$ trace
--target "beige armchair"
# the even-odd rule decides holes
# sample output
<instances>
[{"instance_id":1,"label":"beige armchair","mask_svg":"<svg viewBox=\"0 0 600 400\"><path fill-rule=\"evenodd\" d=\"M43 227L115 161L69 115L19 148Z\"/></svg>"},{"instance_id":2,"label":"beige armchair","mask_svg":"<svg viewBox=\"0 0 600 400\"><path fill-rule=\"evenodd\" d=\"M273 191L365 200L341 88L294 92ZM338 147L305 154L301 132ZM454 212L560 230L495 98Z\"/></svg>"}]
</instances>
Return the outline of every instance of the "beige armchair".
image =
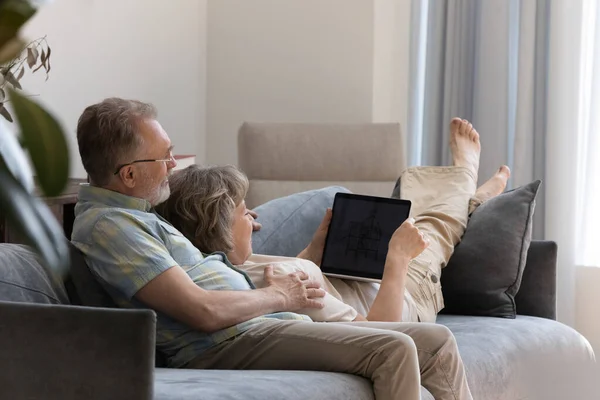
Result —
<instances>
[{"instance_id":1,"label":"beige armchair","mask_svg":"<svg viewBox=\"0 0 600 400\"><path fill-rule=\"evenodd\" d=\"M320 188L333 185L343 186L356 193L389 197L399 175L406 166L403 138L399 123L331 124L286 123L258 123L246 122L240 127L238 137L238 165L247 174L250 181L250 188L246 200L248 207L252 208L272 199L307 190Z\"/></svg>"}]
</instances>

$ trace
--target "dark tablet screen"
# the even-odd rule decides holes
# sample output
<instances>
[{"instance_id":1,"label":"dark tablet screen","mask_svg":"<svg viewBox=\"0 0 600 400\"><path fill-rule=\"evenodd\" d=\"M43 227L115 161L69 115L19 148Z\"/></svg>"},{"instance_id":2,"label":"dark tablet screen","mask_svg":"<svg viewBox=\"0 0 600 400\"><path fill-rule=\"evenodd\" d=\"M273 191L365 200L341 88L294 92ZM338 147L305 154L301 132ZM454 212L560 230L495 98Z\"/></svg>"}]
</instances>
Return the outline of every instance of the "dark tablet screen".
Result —
<instances>
[{"instance_id":1,"label":"dark tablet screen","mask_svg":"<svg viewBox=\"0 0 600 400\"><path fill-rule=\"evenodd\" d=\"M375 279L381 279L387 254L389 240L397 228L408 218L411 205L411 201L345 193L337 193L334 200L332 219L326 240L321 267L322 272L327 273Z\"/></svg>"}]
</instances>

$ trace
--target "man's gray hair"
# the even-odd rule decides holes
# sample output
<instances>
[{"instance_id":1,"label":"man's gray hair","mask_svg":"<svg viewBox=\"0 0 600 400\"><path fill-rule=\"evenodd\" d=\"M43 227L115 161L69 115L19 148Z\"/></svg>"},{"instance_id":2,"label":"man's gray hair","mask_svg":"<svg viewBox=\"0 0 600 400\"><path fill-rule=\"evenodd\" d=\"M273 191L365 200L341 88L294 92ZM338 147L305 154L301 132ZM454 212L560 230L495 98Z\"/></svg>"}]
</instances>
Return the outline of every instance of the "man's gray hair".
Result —
<instances>
[{"instance_id":1,"label":"man's gray hair","mask_svg":"<svg viewBox=\"0 0 600 400\"><path fill-rule=\"evenodd\" d=\"M116 98L108 98L99 103L87 107L80 116L77 127L77 137L80 156L84 167L90 178L91 182L98 186L104 186L108 184L118 165L132 161L127 157L133 157L135 150L142 144L141 137L137 134L138 123L145 119L155 119L157 115L156 109L153 105L139 101Z\"/></svg>"},{"instance_id":2,"label":"man's gray hair","mask_svg":"<svg viewBox=\"0 0 600 400\"><path fill-rule=\"evenodd\" d=\"M234 245L233 230L234 213L236 208L244 199L248 191L249 183L245 174L234 165L201 167L197 165L192 165L180 171L175 172L169 179L171 194L168 200L156 207L156 211L160 214L189 239L197 248L206 253L212 253L216 251L227 253L233 250Z\"/></svg>"}]
</instances>

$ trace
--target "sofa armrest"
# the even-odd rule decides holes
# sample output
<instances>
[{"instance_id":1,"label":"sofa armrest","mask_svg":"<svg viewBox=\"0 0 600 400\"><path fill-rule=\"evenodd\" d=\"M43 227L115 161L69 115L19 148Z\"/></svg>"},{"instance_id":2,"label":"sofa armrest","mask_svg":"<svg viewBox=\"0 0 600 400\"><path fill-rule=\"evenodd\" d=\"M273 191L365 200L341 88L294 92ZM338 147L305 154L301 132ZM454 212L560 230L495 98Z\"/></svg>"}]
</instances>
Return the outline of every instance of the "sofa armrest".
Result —
<instances>
[{"instance_id":1,"label":"sofa armrest","mask_svg":"<svg viewBox=\"0 0 600 400\"><path fill-rule=\"evenodd\" d=\"M532 241L529 249L525 268L523 273L521 285L515 299L517 308L517 314L522 315L528 315L552 319L556 319L556 280L557 258L557 243L550 241Z\"/></svg>"},{"instance_id":2,"label":"sofa armrest","mask_svg":"<svg viewBox=\"0 0 600 400\"><path fill-rule=\"evenodd\" d=\"M153 380L156 314L149 310L129 310L8 302L0 302L0 364L2 368L0 384L4 398L20 399L57 398L67 400L74 399L151 399L153 394Z\"/></svg>"}]
</instances>

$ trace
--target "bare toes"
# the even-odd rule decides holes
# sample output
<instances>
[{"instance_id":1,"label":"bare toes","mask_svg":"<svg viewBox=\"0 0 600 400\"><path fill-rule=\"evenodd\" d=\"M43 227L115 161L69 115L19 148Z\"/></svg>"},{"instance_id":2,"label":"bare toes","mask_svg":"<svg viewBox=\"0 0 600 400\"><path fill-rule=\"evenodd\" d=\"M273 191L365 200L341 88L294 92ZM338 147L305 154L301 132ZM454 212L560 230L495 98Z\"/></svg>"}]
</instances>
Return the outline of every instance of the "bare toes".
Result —
<instances>
[{"instance_id":1,"label":"bare toes","mask_svg":"<svg viewBox=\"0 0 600 400\"><path fill-rule=\"evenodd\" d=\"M460 128L460 126L462 123L462 119L458 118L453 118L450 125L451 129L451 130L455 130Z\"/></svg>"}]
</instances>

